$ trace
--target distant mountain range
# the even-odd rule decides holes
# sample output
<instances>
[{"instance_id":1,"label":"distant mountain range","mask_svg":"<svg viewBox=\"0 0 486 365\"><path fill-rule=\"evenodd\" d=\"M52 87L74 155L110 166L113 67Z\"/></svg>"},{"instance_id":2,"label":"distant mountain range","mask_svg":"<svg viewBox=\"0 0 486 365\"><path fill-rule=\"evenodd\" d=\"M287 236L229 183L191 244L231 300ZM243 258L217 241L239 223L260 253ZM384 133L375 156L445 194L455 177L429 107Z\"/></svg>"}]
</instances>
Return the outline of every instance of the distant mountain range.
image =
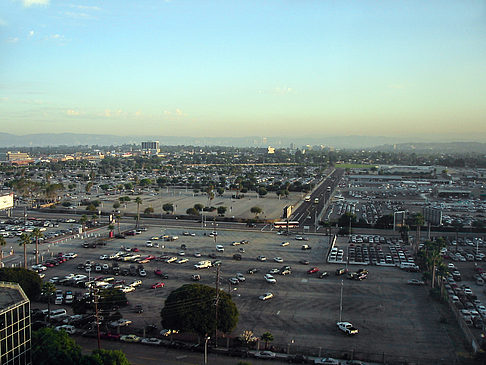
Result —
<instances>
[{"instance_id":1,"label":"distant mountain range","mask_svg":"<svg viewBox=\"0 0 486 365\"><path fill-rule=\"evenodd\" d=\"M368 136L335 136L313 137L273 137L269 136L227 137L201 137L167 136L123 136L96 134L53 133L18 135L0 133L0 148L10 148L72 146L90 146L94 145L103 146L114 146L126 144L139 144L143 141L149 141L158 140L161 145L216 146L255 147L264 147L271 146L279 148L293 146L299 148L306 145L353 149L370 148L374 150L418 152L426 152L465 153L469 152L486 153L486 144L475 142L453 142L441 143L422 141L415 143L408 142L413 138L400 137Z\"/></svg>"}]
</instances>

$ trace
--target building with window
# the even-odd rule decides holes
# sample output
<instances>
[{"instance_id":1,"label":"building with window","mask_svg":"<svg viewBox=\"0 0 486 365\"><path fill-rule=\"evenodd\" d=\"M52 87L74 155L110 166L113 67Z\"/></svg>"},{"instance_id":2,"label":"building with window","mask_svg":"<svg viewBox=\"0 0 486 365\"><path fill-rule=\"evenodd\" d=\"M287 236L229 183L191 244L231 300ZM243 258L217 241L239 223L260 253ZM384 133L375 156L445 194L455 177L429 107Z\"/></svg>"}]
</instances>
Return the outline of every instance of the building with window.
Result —
<instances>
[{"instance_id":1,"label":"building with window","mask_svg":"<svg viewBox=\"0 0 486 365\"><path fill-rule=\"evenodd\" d=\"M160 145L159 141L148 141L146 142L142 142L141 144L141 148L143 152L147 153L152 155L157 154L160 152Z\"/></svg>"},{"instance_id":2,"label":"building with window","mask_svg":"<svg viewBox=\"0 0 486 365\"><path fill-rule=\"evenodd\" d=\"M30 302L20 286L15 283L0 282L0 364L5 365L31 365L31 333L30 310Z\"/></svg>"}]
</instances>

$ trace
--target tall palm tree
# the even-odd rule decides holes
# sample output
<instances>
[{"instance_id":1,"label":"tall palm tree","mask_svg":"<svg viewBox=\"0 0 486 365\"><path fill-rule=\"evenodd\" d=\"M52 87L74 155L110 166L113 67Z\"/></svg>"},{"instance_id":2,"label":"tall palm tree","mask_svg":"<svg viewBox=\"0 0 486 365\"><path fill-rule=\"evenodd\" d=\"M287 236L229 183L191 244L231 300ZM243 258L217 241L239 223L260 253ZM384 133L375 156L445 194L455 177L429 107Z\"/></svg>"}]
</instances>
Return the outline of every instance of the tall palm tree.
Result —
<instances>
[{"instance_id":1,"label":"tall palm tree","mask_svg":"<svg viewBox=\"0 0 486 365\"><path fill-rule=\"evenodd\" d=\"M39 251L38 247L39 239L43 237L43 233L41 232L39 228L34 228L30 236L31 236L31 238L35 239L36 249L36 255L35 253L36 260L36 264L39 264Z\"/></svg>"},{"instance_id":2,"label":"tall palm tree","mask_svg":"<svg viewBox=\"0 0 486 365\"><path fill-rule=\"evenodd\" d=\"M416 226L416 232L417 232L415 245L414 250L415 254L416 253L418 249L418 245L420 244L420 235L421 227L424 223L424 218L422 214L418 213L419 214L416 214L414 218L414 222Z\"/></svg>"},{"instance_id":3,"label":"tall palm tree","mask_svg":"<svg viewBox=\"0 0 486 365\"><path fill-rule=\"evenodd\" d=\"M135 201L137 205L137 217L136 228L139 228L140 214L140 206L142 203L142 199L139 197L138 196L135 200Z\"/></svg>"},{"instance_id":4,"label":"tall palm tree","mask_svg":"<svg viewBox=\"0 0 486 365\"><path fill-rule=\"evenodd\" d=\"M27 269L27 250L26 246L31 243L31 240L30 235L26 234L27 233L22 233L19 238L19 246L23 246L24 254L24 268Z\"/></svg>"},{"instance_id":5,"label":"tall palm tree","mask_svg":"<svg viewBox=\"0 0 486 365\"><path fill-rule=\"evenodd\" d=\"M84 233L85 230L85 226L88 219L86 215L83 215L80 219L80 223L82 224L82 229Z\"/></svg>"},{"instance_id":6,"label":"tall palm tree","mask_svg":"<svg viewBox=\"0 0 486 365\"><path fill-rule=\"evenodd\" d=\"M6 244L6 241L4 237L2 236L0 236L0 251L2 251L2 253L0 257L0 261L3 260L3 246L7 245ZM0 267L2 266L4 265L0 265Z\"/></svg>"},{"instance_id":7,"label":"tall palm tree","mask_svg":"<svg viewBox=\"0 0 486 365\"><path fill-rule=\"evenodd\" d=\"M121 216L122 215L118 214L115 216L116 218L118 230L118 234L121 234L120 229L120 224Z\"/></svg>"},{"instance_id":8,"label":"tall palm tree","mask_svg":"<svg viewBox=\"0 0 486 365\"><path fill-rule=\"evenodd\" d=\"M45 282L42 286L42 292L48 299L48 323L50 323L50 304L52 295L55 293L56 289L56 288L53 284L49 282Z\"/></svg>"}]
</instances>

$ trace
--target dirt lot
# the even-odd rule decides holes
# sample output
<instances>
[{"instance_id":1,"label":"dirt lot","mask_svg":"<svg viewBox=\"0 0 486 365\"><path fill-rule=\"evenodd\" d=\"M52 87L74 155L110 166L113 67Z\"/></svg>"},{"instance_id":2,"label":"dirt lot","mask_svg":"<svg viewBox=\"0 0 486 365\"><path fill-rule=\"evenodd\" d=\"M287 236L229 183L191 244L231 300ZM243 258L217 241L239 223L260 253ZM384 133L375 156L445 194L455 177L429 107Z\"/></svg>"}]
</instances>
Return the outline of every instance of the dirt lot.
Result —
<instances>
[{"instance_id":1,"label":"dirt lot","mask_svg":"<svg viewBox=\"0 0 486 365\"><path fill-rule=\"evenodd\" d=\"M233 199L231 195L235 192L225 192L223 196L217 196L211 201L208 200L207 195L200 193L195 195L191 190L179 189L164 189L157 195L139 195L143 202L139 208L142 213L148 207L153 207L155 215L163 212L162 208L163 204L170 203L174 205L176 214L185 214L186 210L199 203L205 206L212 206L217 208L223 206L227 208L225 216L229 217L248 218L253 218L256 216L249 210L255 206L260 207L264 212L259 216L266 219L277 219L282 216L283 208L288 205L292 205L296 206L303 198L303 194L299 193L291 193L288 197L279 199L274 192L270 192L263 198L259 198L257 194L253 192L244 194L244 198L238 199ZM135 196L130 196L132 200L126 206L122 205L120 209L121 212L136 213L138 207L134 202ZM103 210L106 211L112 207L113 203L119 196L109 196L97 198L103 201ZM207 216L214 216L218 212L206 212Z\"/></svg>"},{"instance_id":2,"label":"dirt lot","mask_svg":"<svg viewBox=\"0 0 486 365\"><path fill-rule=\"evenodd\" d=\"M257 336L268 330L276 337L274 343L285 347L289 342L296 351L300 346L322 348L323 353L327 350L353 350L371 353L432 359L452 358L454 350L444 324L440 324L439 315L431 304L426 288L407 286L407 280L420 277L419 273L415 274L385 267L371 267L368 279L361 281L343 280L333 274L338 265L324 264L328 246L328 236L309 236L309 242L296 241L294 237L280 236L274 233L254 233L234 231L220 231L216 243L224 245L225 251L217 255L223 262L221 269L221 288L231 291L240 312L239 324L233 334L237 335L246 330L252 330ZM139 327L154 323L160 327L160 310L169 292L183 284L192 282L191 275L195 273L193 265L215 250L215 240L194 229L197 237L183 237L181 229L166 229L163 233L176 234L181 238L173 242L165 242L166 248L145 248L145 241L151 237L162 233L160 227L152 227L144 234L122 240L113 240L106 247L95 249L82 249L79 242L72 241L58 250L67 252L74 251L80 253L78 258L48 271L46 279L72 272L77 273L76 265L88 259L98 259L100 254L116 252L122 245L140 248L143 253L159 254L168 253L178 256L182 242L187 244L186 256L190 261L184 264L153 262L145 265L149 276L143 280L143 285L134 292L127 295L131 305L142 304L145 310L143 314L134 314L128 307L122 310L123 315ZM340 291L343 282L343 304L342 319L353 323L361 331L356 337L347 337L338 331L335 324L339 317ZM269 284L262 277L270 268L279 268L283 265L291 265L293 274L284 276L276 274L277 284ZM152 273L157 267L169 275L164 288L154 290L149 287L159 279ZM215 269L198 270L202 277L201 283L211 285L215 283ZM229 287L227 280L238 272L244 273L247 281L235 287ZM329 272L329 277L323 279L307 274L307 270L314 266ZM232 260L232 256L240 246L246 250L241 261ZM260 301L257 297L269 291L276 295L272 300ZM249 245L231 246L231 241L250 240ZM267 261L262 263L256 260L257 255L266 255ZM303 243L311 245L312 249L304 251L300 248ZM260 271L252 275L247 273L248 269L255 267ZM284 263L277 263L272 260L277 256L283 257ZM281 248L280 243L287 239L291 245ZM302 259L310 260L310 265L303 265L298 262ZM202 252L202 258L194 258L195 251ZM127 281L135 279L127 276Z\"/></svg>"}]
</instances>

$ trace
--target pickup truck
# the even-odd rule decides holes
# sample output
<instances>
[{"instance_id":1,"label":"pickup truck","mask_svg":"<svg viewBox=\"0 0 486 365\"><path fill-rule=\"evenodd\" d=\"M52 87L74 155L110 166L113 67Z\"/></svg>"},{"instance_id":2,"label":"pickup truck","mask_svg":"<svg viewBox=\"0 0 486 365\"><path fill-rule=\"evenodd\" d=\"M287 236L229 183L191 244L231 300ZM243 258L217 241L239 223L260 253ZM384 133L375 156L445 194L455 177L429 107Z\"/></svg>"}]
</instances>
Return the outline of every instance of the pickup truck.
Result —
<instances>
[{"instance_id":1,"label":"pickup truck","mask_svg":"<svg viewBox=\"0 0 486 365\"><path fill-rule=\"evenodd\" d=\"M348 335L355 335L359 333L358 329L354 327L351 323L347 322L337 322L337 327L342 331Z\"/></svg>"}]
</instances>

